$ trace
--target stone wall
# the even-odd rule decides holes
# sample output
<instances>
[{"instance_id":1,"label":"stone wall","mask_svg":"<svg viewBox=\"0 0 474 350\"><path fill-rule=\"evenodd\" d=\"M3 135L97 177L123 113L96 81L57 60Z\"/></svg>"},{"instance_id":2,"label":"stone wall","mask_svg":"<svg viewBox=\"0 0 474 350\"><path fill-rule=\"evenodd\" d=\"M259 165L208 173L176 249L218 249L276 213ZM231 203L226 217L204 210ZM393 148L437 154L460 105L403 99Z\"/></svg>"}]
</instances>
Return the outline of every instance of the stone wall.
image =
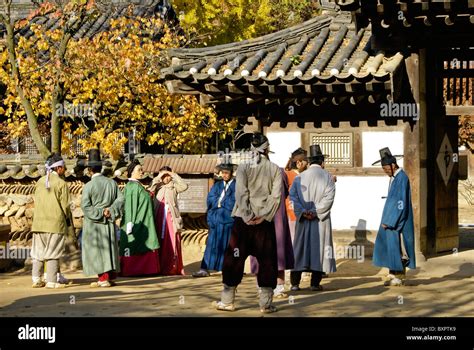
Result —
<instances>
[{"instance_id":1,"label":"stone wall","mask_svg":"<svg viewBox=\"0 0 474 350\"><path fill-rule=\"evenodd\" d=\"M0 223L11 225L11 231L9 239L11 243L26 245L31 239L31 228L34 211L34 199L35 181L11 184L0 184ZM74 220L74 228L79 229L82 225L83 214L80 207L82 188L83 184L79 181L69 183L71 195L71 208Z\"/></svg>"}]
</instances>

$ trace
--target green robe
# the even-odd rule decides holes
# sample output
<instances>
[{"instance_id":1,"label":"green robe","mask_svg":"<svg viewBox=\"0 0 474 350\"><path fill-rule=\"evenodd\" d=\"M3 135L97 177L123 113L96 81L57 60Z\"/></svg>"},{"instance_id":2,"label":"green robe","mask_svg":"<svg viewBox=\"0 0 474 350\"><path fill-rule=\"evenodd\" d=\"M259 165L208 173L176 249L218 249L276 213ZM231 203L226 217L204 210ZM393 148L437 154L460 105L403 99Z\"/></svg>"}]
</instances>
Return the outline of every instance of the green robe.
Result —
<instances>
[{"instance_id":1,"label":"green robe","mask_svg":"<svg viewBox=\"0 0 474 350\"><path fill-rule=\"evenodd\" d=\"M125 209L124 218L122 221L122 225L120 243L120 256L137 255L159 249L159 244L155 226L154 217L153 203L150 195L141 184L135 181L129 181L126 186L124 191L125 201ZM127 228L132 231L127 235Z\"/></svg>"},{"instance_id":2,"label":"green robe","mask_svg":"<svg viewBox=\"0 0 474 350\"><path fill-rule=\"evenodd\" d=\"M81 205L84 215L82 234L82 258L84 274L88 276L95 275L114 270L118 272L120 268L118 260L118 246L115 231L114 221L122 215L123 207L123 196L115 181L102 175L96 175L84 186ZM103 210L109 208L112 218L106 219L103 215Z\"/></svg>"}]
</instances>

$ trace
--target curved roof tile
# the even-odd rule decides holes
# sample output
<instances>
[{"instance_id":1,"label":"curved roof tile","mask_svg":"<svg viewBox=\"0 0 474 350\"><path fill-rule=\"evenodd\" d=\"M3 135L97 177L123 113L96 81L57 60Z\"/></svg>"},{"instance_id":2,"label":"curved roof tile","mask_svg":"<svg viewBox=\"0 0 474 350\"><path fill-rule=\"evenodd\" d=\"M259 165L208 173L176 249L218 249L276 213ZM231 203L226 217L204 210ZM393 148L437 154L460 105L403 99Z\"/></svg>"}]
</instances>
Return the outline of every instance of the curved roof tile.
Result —
<instances>
[{"instance_id":1,"label":"curved roof tile","mask_svg":"<svg viewBox=\"0 0 474 350\"><path fill-rule=\"evenodd\" d=\"M168 52L175 64L162 70L162 78L167 81L166 86L171 93L184 94L200 94L206 97L201 101L208 103L238 100L245 96L249 104L260 98L293 99L304 97L310 98L320 89L319 85L332 85L324 90L330 102L334 96L343 95L350 97L371 94L375 91L384 96L393 94L392 77L397 74L404 63L402 54L398 53L372 52L370 43L372 31L370 26L357 30L349 11L341 11L332 3L327 2L322 15L296 26L258 38L206 48L187 48L173 49Z\"/></svg>"}]
</instances>

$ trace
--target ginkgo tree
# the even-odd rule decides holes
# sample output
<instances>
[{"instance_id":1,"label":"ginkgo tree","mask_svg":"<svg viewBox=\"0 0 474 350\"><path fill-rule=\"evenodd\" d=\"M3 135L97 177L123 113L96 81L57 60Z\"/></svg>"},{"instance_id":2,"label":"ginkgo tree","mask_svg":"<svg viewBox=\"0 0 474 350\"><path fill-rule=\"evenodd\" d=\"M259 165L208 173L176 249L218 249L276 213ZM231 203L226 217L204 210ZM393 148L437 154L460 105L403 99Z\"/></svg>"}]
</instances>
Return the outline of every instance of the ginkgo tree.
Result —
<instances>
[{"instance_id":1,"label":"ginkgo tree","mask_svg":"<svg viewBox=\"0 0 474 350\"><path fill-rule=\"evenodd\" d=\"M320 13L320 5L319 0L174 0L173 5L176 12L178 12L181 25L189 37L193 38L192 42L193 46L207 46L223 44L231 42L254 38L280 30L284 29L307 20Z\"/></svg>"},{"instance_id":2,"label":"ginkgo tree","mask_svg":"<svg viewBox=\"0 0 474 350\"><path fill-rule=\"evenodd\" d=\"M33 34L27 38L20 36L15 44L0 49L0 79L8 87L3 102L5 114L8 118L8 127L11 135L21 135L27 128L44 157L51 151L58 151L60 143L63 153L70 152L73 138L86 135L79 140L84 150L100 145L104 152L117 157L127 139L124 135L133 129L136 139L163 146L173 152L200 153L217 131L222 139L237 126L234 120L218 119L212 108L202 107L194 96L170 96L160 81L160 68L169 64L165 49L179 46L183 40L159 18L145 18L133 17L131 7L125 15L110 22L108 30L89 37L68 40L63 52L59 52L64 41L64 26L51 30L45 30L39 25L30 25ZM51 133L61 131L61 138L53 138L51 150L46 147L35 129L39 123L50 123ZM100 13L91 2L76 3L74 11L85 9L85 21ZM19 79L12 79L11 48L20 59L16 61ZM58 16L65 16L65 12L60 12ZM26 107L31 106L28 114Z\"/></svg>"},{"instance_id":3,"label":"ginkgo tree","mask_svg":"<svg viewBox=\"0 0 474 350\"><path fill-rule=\"evenodd\" d=\"M59 117L52 112L49 121L51 125L51 149L49 149L39 133L39 127L41 110L47 109L54 110L52 106L60 104L63 85L60 75L64 67L67 48L73 34L88 18L93 2L84 0L71 1L66 4L61 3L53 4L49 2L42 3L37 10L32 13L29 19L35 16L49 16L58 17L62 35L56 35L53 43L46 40L48 36L41 37L33 36L28 40L21 36L16 35L19 29L28 25L28 19L14 24L12 16L12 0L1 0L0 21L4 28L4 44L0 46L0 80L6 87L6 96L3 102L3 112L7 117L8 127L14 135L20 134L23 129L28 127L32 138L41 154L45 157L49 155L50 151L56 152L60 151L60 124ZM40 80L45 84L38 84Z\"/></svg>"},{"instance_id":4,"label":"ginkgo tree","mask_svg":"<svg viewBox=\"0 0 474 350\"><path fill-rule=\"evenodd\" d=\"M178 46L182 39L177 35L159 18L137 18L123 17L111 22L111 29L90 38L84 38L71 43L68 59L72 63L69 73L73 78L64 99L77 105L86 104L94 106L95 130L89 139L82 142L87 148L99 140L106 152L112 154L125 142L125 138L119 137L120 133L134 129L136 139L144 140L150 144L162 145L172 152L200 153L217 131L222 139L236 127L236 121L219 118L212 108L202 107L194 96L182 96L170 95L160 80L160 69L170 64L165 49ZM85 127L76 129L75 134L84 133ZM161 39L155 40L158 32Z\"/></svg>"}]
</instances>

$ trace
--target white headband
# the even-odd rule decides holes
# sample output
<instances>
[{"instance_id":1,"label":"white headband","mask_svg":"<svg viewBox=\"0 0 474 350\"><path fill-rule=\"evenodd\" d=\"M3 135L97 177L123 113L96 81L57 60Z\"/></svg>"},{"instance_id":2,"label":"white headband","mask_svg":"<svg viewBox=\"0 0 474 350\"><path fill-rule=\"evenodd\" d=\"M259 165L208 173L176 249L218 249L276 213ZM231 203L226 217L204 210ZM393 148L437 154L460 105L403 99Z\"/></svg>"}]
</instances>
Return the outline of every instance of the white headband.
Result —
<instances>
[{"instance_id":1,"label":"white headband","mask_svg":"<svg viewBox=\"0 0 474 350\"><path fill-rule=\"evenodd\" d=\"M64 159L56 162L51 165L45 164L46 170L47 170L46 179L46 188L49 189L50 187L49 180L49 176L53 169L57 167L64 167L65 165Z\"/></svg>"},{"instance_id":2,"label":"white headband","mask_svg":"<svg viewBox=\"0 0 474 350\"><path fill-rule=\"evenodd\" d=\"M269 146L269 142L267 141L266 140L263 144L257 147L251 144L251 150L260 153L264 153L264 152Z\"/></svg>"}]
</instances>

